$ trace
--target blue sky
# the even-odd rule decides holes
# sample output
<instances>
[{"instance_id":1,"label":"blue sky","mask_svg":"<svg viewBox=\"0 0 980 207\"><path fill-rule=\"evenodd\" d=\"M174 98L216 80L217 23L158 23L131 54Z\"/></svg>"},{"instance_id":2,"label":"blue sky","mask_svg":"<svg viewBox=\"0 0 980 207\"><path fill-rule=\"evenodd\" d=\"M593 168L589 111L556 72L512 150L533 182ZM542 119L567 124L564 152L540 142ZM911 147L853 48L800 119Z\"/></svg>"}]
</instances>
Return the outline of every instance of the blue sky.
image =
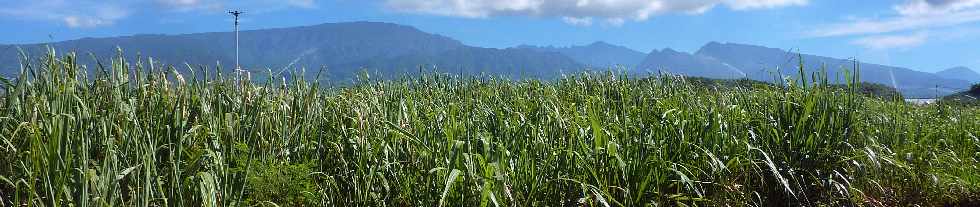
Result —
<instances>
[{"instance_id":1,"label":"blue sky","mask_svg":"<svg viewBox=\"0 0 980 207\"><path fill-rule=\"evenodd\" d=\"M966 66L980 70L980 0L899 0L877 1L783 0L236 0L39 0L25 1L3 0L0 7L0 44L34 43L75 39L86 37L102 37L139 34L175 34L222 31L230 31L231 19L225 12L231 9L240 9L247 12L243 20L243 29L254 29L308 25L331 22L362 21L382 21L414 26L425 31L448 36L476 46L500 48L522 44L563 46L587 44L596 41L604 41L629 47L644 52L668 47L691 53L709 41L748 43L841 58L855 57L865 62L902 66L924 71L934 71L955 66Z\"/></svg>"}]
</instances>

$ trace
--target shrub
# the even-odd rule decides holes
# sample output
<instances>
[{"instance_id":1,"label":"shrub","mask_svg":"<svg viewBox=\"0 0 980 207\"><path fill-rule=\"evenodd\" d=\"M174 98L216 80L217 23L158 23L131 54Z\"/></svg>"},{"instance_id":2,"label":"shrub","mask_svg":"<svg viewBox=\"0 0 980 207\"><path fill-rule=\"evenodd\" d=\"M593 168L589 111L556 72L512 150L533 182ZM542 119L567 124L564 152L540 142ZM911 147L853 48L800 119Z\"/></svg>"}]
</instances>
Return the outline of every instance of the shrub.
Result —
<instances>
[{"instance_id":1,"label":"shrub","mask_svg":"<svg viewBox=\"0 0 980 207\"><path fill-rule=\"evenodd\" d=\"M258 204L263 204L270 202L283 206L320 206L319 203L321 194L314 178L314 168L316 164L312 162L305 162L297 164L275 163L262 163L256 164L247 179L247 186L246 190L247 194L246 206L252 206Z\"/></svg>"}]
</instances>

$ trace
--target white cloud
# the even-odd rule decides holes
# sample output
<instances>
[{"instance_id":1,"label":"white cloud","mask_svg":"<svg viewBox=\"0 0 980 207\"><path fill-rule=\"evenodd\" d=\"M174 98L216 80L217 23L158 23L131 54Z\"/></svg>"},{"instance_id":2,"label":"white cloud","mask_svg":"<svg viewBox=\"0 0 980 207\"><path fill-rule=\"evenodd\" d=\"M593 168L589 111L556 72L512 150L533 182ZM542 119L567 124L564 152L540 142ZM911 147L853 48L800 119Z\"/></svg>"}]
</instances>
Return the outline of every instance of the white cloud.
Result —
<instances>
[{"instance_id":1,"label":"white cloud","mask_svg":"<svg viewBox=\"0 0 980 207\"><path fill-rule=\"evenodd\" d=\"M905 3L893 7L899 14L907 16L917 16L936 15L940 15L951 12L957 12L965 10L973 9L978 6L980 6L980 0L912 0Z\"/></svg>"},{"instance_id":2,"label":"white cloud","mask_svg":"<svg viewBox=\"0 0 980 207\"><path fill-rule=\"evenodd\" d=\"M221 1L213 0L157 0L157 3L165 8L170 9L177 11L192 11L199 10L218 11L222 10L224 6Z\"/></svg>"},{"instance_id":3,"label":"white cloud","mask_svg":"<svg viewBox=\"0 0 980 207\"><path fill-rule=\"evenodd\" d=\"M66 26L74 28L89 28L101 26L112 25L117 21L129 16L131 12L126 7L122 6L123 2L111 1L102 2L84 1L44 0L39 0L28 3L23 2L15 3L0 3L0 17L23 19L45 20L62 23Z\"/></svg>"},{"instance_id":4,"label":"white cloud","mask_svg":"<svg viewBox=\"0 0 980 207\"><path fill-rule=\"evenodd\" d=\"M563 21L569 24L577 26L591 26L593 22L593 18L589 17L578 18L576 17L563 17Z\"/></svg>"},{"instance_id":5,"label":"white cloud","mask_svg":"<svg viewBox=\"0 0 980 207\"><path fill-rule=\"evenodd\" d=\"M769 8L773 8L785 6L790 5L804 5L809 2L805 0L726 0L722 2L734 9L739 10L752 9Z\"/></svg>"},{"instance_id":6,"label":"white cloud","mask_svg":"<svg viewBox=\"0 0 980 207\"><path fill-rule=\"evenodd\" d=\"M892 7L896 14L890 17L874 19L859 19L848 22L833 24L822 27L811 33L812 36L821 37L877 34L956 26L980 21L980 0L910 0L900 4L896 5Z\"/></svg>"},{"instance_id":7,"label":"white cloud","mask_svg":"<svg viewBox=\"0 0 980 207\"><path fill-rule=\"evenodd\" d=\"M624 22L627 20L620 18L608 18L610 19L606 19L605 23L608 25L615 26L621 26L626 23Z\"/></svg>"},{"instance_id":8,"label":"white cloud","mask_svg":"<svg viewBox=\"0 0 980 207\"><path fill-rule=\"evenodd\" d=\"M192 7L197 6L202 4L202 0L158 0L159 3L162 4L175 7Z\"/></svg>"},{"instance_id":9,"label":"white cloud","mask_svg":"<svg viewBox=\"0 0 980 207\"><path fill-rule=\"evenodd\" d=\"M285 0L286 3L292 6L302 8L306 8L310 9L312 8L316 8L317 6L316 2L313 0Z\"/></svg>"},{"instance_id":10,"label":"white cloud","mask_svg":"<svg viewBox=\"0 0 980 207\"><path fill-rule=\"evenodd\" d=\"M925 32L918 32L908 35L885 35L865 37L852 41L852 44L859 45L866 48L875 50L898 49L906 49L918 46L923 44L929 39L929 34Z\"/></svg>"},{"instance_id":11,"label":"white cloud","mask_svg":"<svg viewBox=\"0 0 980 207\"><path fill-rule=\"evenodd\" d=\"M61 18L62 21L66 26L74 28L90 28L102 26L110 25L114 24L116 20L123 18L126 15L110 16L100 15L95 16L79 15L68 15Z\"/></svg>"},{"instance_id":12,"label":"white cloud","mask_svg":"<svg viewBox=\"0 0 980 207\"><path fill-rule=\"evenodd\" d=\"M572 24L581 24L581 21L569 21L569 19L580 20L587 18L597 18L606 19L609 24L621 23L627 20L642 21L661 14L674 13L701 14L716 6L723 5L735 10L759 9L803 5L807 4L809 0L385 0L386 6L397 11L472 18L484 18L494 16L525 16L558 17Z\"/></svg>"},{"instance_id":13,"label":"white cloud","mask_svg":"<svg viewBox=\"0 0 980 207\"><path fill-rule=\"evenodd\" d=\"M224 0L156 0L157 4L166 8L181 12L194 11L224 12L225 10L238 9L246 11L257 12L278 11L283 9L294 8L313 9L317 8L317 0L248 0L244 1Z\"/></svg>"},{"instance_id":14,"label":"white cloud","mask_svg":"<svg viewBox=\"0 0 980 207\"><path fill-rule=\"evenodd\" d=\"M855 35L874 34L934 28L955 26L980 21L980 10L974 11L966 11L944 14L921 16L904 16L881 20L857 20L853 22L835 24L821 28L812 33L813 36L822 37Z\"/></svg>"},{"instance_id":15,"label":"white cloud","mask_svg":"<svg viewBox=\"0 0 980 207\"><path fill-rule=\"evenodd\" d=\"M159 11L194 12L223 12L231 8L240 9L257 13L295 8L313 9L317 7L317 0L154 0L150 1L144 0L56 0L4 1L0 0L0 19L38 20L61 24L73 28L92 28L112 25L119 21L136 14L151 15L150 18L158 18L166 20L173 14L160 13Z\"/></svg>"}]
</instances>

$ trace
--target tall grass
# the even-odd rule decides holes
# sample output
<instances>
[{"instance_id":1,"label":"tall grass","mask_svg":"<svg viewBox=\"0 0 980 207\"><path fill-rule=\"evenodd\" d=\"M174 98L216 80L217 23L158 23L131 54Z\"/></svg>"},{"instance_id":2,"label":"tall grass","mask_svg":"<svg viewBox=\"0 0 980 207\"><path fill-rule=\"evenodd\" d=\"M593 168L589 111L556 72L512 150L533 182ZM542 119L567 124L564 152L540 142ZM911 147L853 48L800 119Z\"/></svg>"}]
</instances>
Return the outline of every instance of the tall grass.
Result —
<instances>
[{"instance_id":1,"label":"tall grass","mask_svg":"<svg viewBox=\"0 0 980 207\"><path fill-rule=\"evenodd\" d=\"M0 108L0 204L7 206L518 206L785 206L853 205L886 206L976 204L980 191L980 109L942 105L917 106L858 95L852 88L829 87L822 76L778 86L764 85L723 89L689 84L684 78L667 76L637 79L609 73L583 73L548 82L532 80L517 81L489 78L467 78L436 74L379 81L366 80L352 86L331 89L309 81L275 76L261 83L213 68L165 67L151 61L130 63L121 58L89 68L77 65L75 54L58 56L53 53L26 62L18 78L2 81Z\"/></svg>"}]
</instances>

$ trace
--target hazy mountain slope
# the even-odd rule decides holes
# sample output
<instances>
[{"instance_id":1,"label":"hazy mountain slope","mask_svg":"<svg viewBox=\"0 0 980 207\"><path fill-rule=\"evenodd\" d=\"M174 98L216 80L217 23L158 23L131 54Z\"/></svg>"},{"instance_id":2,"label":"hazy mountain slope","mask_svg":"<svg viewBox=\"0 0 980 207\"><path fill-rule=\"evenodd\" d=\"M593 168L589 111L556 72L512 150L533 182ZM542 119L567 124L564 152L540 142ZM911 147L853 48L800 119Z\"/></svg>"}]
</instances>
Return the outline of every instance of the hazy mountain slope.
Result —
<instances>
[{"instance_id":1,"label":"hazy mountain slope","mask_svg":"<svg viewBox=\"0 0 980 207\"><path fill-rule=\"evenodd\" d=\"M389 58L412 54L434 54L465 47L461 42L446 37L426 33L411 27L387 23L361 22L325 24L312 26L245 31L241 32L241 60L243 66L250 69L279 68L291 64L314 67L322 66L333 67L372 59ZM214 64L219 61L228 68L234 64L234 34L227 32L177 35L142 35L108 38L89 38L49 44L60 52L73 51L84 53L92 53L103 59L111 57L116 53L116 48L123 48L130 59L138 54L152 57L165 63L180 64L186 62L192 64ZM0 68L14 68L18 63L16 49L0 50ZM46 45L17 45L31 54L42 54ZM86 54L81 60L90 60Z\"/></svg>"},{"instance_id":2,"label":"hazy mountain slope","mask_svg":"<svg viewBox=\"0 0 980 207\"><path fill-rule=\"evenodd\" d=\"M965 67L955 67L949 69L943 70L935 73L938 75L945 78L952 79L964 80L975 83L980 81L980 74L973 70L969 68Z\"/></svg>"},{"instance_id":3,"label":"hazy mountain slope","mask_svg":"<svg viewBox=\"0 0 980 207\"><path fill-rule=\"evenodd\" d=\"M245 31L241 32L241 64L247 69L264 73L268 68L277 71L288 66L309 68L307 72L313 74L324 68L326 77L347 79L362 71L387 77L418 73L420 66L425 66L428 71L436 71L469 74L488 74L512 77L535 77L550 78L566 71L571 72L580 70L586 67L561 53L526 49L492 49L467 46L453 39L423 32L411 27L387 23L356 22L317 25L313 26ZM60 52L75 51L94 54L102 59L113 57L117 52L116 47L123 48L128 58L133 59L138 55L149 56L164 64L204 64L213 65L220 61L227 72L234 66L234 36L232 32L177 35L143 35L108 38L89 38L49 44ZM19 62L16 49L0 50L0 64L4 69L4 74L16 74ZM46 45L19 45L32 55L42 54ZM80 59L86 64L92 65L91 59L86 55Z\"/></svg>"},{"instance_id":4,"label":"hazy mountain slope","mask_svg":"<svg viewBox=\"0 0 980 207\"><path fill-rule=\"evenodd\" d=\"M750 78L758 80L774 80L778 71L784 76L790 75L799 77L798 65L800 56L780 49L740 44L711 42L702 47L696 54L715 58L746 72ZM904 95L912 97L931 97L937 95L937 84L939 95L954 93L956 88L968 88L970 84L966 81L961 80L947 79L931 73L917 71L909 69L875 64L860 63L860 80L868 82L878 83L894 87L902 91ZM802 57L805 67L804 75L809 76L825 67L832 80L842 80L846 71L850 71L854 64L853 61L805 54Z\"/></svg>"},{"instance_id":5,"label":"hazy mountain slope","mask_svg":"<svg viewBox=\"0 0 980 207\"><path fill-rule=\"evenodd\" d=\"M639 64L645 58L646 54L622 46L610 44L605 42L600 41L591 44L582 46L560 47L551 47L553 46L544 47L525 45L518 46L519 49L526 49L538 51L555 52L565 55L584 65L599 68L608 68L618 66L624 66L628 68L632 68Z\"/></svg>"},{"instance_id":6,"label":"hazy mountain slope","mask_svg":"<svg viewBox=\"0 0 980 207\"><path fill-rule=\"evenodd\" d=\"M600 41L589 45L562 48L525 46L503 49L471 47L451 38L424 32L412 27L387 23L365 22L323 24L311 26L243 31L241 35L241 60L244 67L252 71L280 70L288 66L305 67L313 73L324 67L329 78L348 78L364 70L387 77L418 73L420 66L437 71L456 73L501 75L515 78L532 77L550 78L565 73L581 71L587 67L606 68L616 64L626 65L631 73L648 74L663 71L675 74L716 78L748 78L766 81L778 80L778 71L785 75L800 75L796 68L799 60L796 55L779 49L749 45L711 42L692 55L667 49L646 54ZM0 74L9 76L19 72L19 48L31 55L42 55L49 44L60 52L79 51L81 63L94 67L90 53L103 60L113 57L119 48L123 48L129 60L137 56L154 57L157 62L180 65L184 63L213 65L220 62L228 72L234 65L234 34L229 32L175 35L141 35L106 38L89 38L45 44L0 45ZM951 79L946 77L964 78L955 70L944 76L897 67L873 64L861 64L861 80L895 86L907 96L918 97L930 97L952 93L969 86L969 81ZM802 54L808 76L825 66L833 78L843 77L844 68L850 68L854 64L848 60Z\"/></svg>"},{"instance_id":7,"label":"hazy mountain slope","mask_svg":"<svg viewBox=\"0 0 980 207\"><path fill-rule=\"evenodd\" d=\"M553 78L563 73L571 73L581 71L585 66L559 53L534 51L534 50L512 48L504 49L483 48L475 47L462 47L456 49L434 54L413 54L389 58L373 59L340 66L342 68L349 68L358 67L373 73L383 68L392 71L397 75L404 74L416 74L421 71L427 71L444 72L467 75L498 75L517 79L526 78Z\"/></svg>"},{"instance_id":8,"label":"hazy mountain slope","mask_svg":"<svg viewBox=\"0 0 980 207\"><path fill-rule=\"evenodd\" d=\"M247 34L242 35L243 45L243 51L249 51L242 53L243 64L258 67L283 65L294 62L297 64L315 67L320 65L333 66L380 58L388 58L412 54L434 54L459 48L466 46L451 38L423 32L412 27L386 23L357 22L351 23L326 24L315 26L251 31Z\"/></svg>"},{"instance_id":9,"label":"hazy mountain slope","mask_svg":"<svg viewBox=\"0 0 980 207\"><path fill-rule=\"evenodd\" d=\"M711 57L696 55L675 51L668 48L659 51L655 50L649 53L642 63L637 67L637 71L641 73L651 73L656 74L662 72L679 75L726 79L741 78L747 75L738 69L716 59Z\"/></svg>"}]
</instances>

